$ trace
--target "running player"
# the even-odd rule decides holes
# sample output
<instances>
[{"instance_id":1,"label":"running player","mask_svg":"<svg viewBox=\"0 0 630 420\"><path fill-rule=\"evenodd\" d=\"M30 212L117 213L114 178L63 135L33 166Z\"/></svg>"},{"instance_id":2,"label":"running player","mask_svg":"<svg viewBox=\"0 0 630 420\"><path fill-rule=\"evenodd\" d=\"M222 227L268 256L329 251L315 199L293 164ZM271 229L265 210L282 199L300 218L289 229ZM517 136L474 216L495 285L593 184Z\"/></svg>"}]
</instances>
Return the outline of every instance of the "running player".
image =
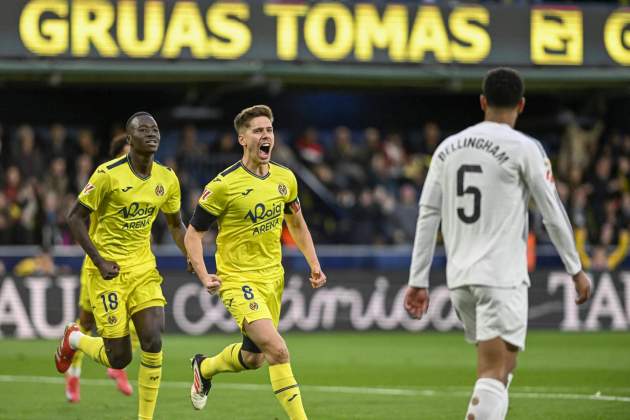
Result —
<instances>
[{"instance_id":1,"label":"running player","mask_svg":"<svg viewBox=\"0 0 630 420\"><path fill-rule=\"evenodd\" d=\"M125 126L131 151L124 157L99 165L68 215L68 222L74 236L89 257L85 264L87 275L86 281L91 305L100 337L90 337L80 332L77 324L69 324L55 355L56 368L61 373L66 372L77 349L104 366L121 369L128 365L132 357L128 325L130 316L138 333L141 349L138 382L138 419L152 419L162 374L162 344L161 335L164 325L164 298L161 288L162 278L156 268L156 261L150 246L151 227L160 209L166 216L168 228L174 240L185 255L184 240L185 230L180 213L180 188L178 178L172 170L153 160L160 142L160 133L155 119L147 112L139 112L130 117ZM87 225L91 213L95 213L96 229L90 236Z\"/></svg>"},{"instance_id":2,"label":"running player","mask_svg":"<svg viewBox=\"0 0 630 420\"><path fill-rule=\"evenodd\" d=\"M469 420L488 420L505 419L508 407L508 386L518 353L525 348L529 281L526 258L528 201L531 194L543 216L547 230L568 272L573 278L577 294L576 304L584 303L590 296L591 284L581 267L570 224L555 188L551 165L540 143L513 128L525 105L523 80L516 71L506 68L490 70L484 79L480 102L486 120L445 139L435 151L422 192L408 288L405 297L405 308L414 317L420 318L427 311L429 302L428 284L437 231L440 221L447 255L447 282L453 304L464 326L466 339L477 345L478 361L476 381L466 415Z\"/></svg>"},{"instance_id":3,"label":"running player","mask_svg":"<svg viewBox=\"0 0 630 420\"><path fill-rule=\"evenodd\" d=\"M274 144L273 117L271 109L263 104L243 109L235 118L234 124L243 153L242 160L226 169L205 187L188 228L185 240L187 250L194 269L202 283L211 294L218 292L223 303L243 332L243 342L230 344L212 358L197 354L192 358L193 380L191 399L194 409L201 409L205 406L212 379L216 374L260 368L266 359L269 365L269 374L273 392L290 419L306 419L299 388L292 372L287 345L277 330L279 321L284 280L284 272L281 262L281 248L280 237L284 219L294 240L310 266L310 281L313 288L324 286L327 278L321 269L310 233L300 210L296 178L290 170L269 160ZM203 258L202 237L214 221L218 222L219 232L216 242L217 275L208 273Z\"/></svg>"},{"instance_id":4,"label":"running player","mask_svg":"<svg viewBox=\"0 0 630 420\"><path fill-rule=\"evenodd\" d=\"M94 314L93 316L86 283L87 274L84 266L85 260L81 269L80 282L79 305L79 318L77 322L81 332L85 334L90 335L95 325ZM65 394L68 401L72 403L78 403L80 400L80 379L82 363L84 354L79 350L73 357L72 363L65 376L66 380ZM132 394L133 390L131 385L128 380L127 374L124 369L117 369L107 368L107 375L116 382L117 387L123 394L128 396ZM127 154L130 148L126 135L120 135L112 139L110 147L110 158L122 157ZM137 349L139 343L133 322L129 326L131 342L133 350ZM96 228L95 215L93 212L90 216L90 223L89 232L91 236Z\"/></svg>"}]
</instances>

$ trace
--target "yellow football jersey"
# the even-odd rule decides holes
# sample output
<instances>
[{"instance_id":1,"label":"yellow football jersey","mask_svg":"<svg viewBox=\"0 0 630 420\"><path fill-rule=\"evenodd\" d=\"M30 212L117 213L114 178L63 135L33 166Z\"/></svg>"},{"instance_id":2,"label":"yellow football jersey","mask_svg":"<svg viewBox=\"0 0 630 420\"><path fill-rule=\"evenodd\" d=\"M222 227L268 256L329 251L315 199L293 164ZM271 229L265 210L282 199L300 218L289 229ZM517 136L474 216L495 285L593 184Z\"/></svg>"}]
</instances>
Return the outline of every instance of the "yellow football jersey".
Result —
<instances>
[{"instance_id":1,"label":"yellow football jersey","mask_svg":"<svg viewBox=\"0 0 630 420\"><path fill-rule=\"evenodd\" d=\"M89 235L102 257L117 263L123 272L139 268L145 265L155 267L155 259L150 246L151 227L160 209L165 213L174 213L180 210L181 196L179 182L174 172L169 168L154 161L149 178L143 178L136 174L130 164L127 156L101 164L92 175L88 183L78 196L79 203L91 210ZM86 269L97 269L90 258L86 256L85 265Z\"/></svg>"},{"instance_id":2,"label":"yellow football jersey","mask_svg":"<svg viewBox=\"0 0 630 420\"><path fill-rule=\"evenodd\" d=\"M280 240L285 212L289 212L291 207L298 203L297 192L297 181L291 170L271 161L268 174L262 177L250 172L240 161L225 170L206 186L199 200L199 204L204 210L218 219L219 232L216 241L217 251L215 256L218 276L246 272L273 269L282 269L281 262L282 257Z\"/></svg>"}]
</instances>

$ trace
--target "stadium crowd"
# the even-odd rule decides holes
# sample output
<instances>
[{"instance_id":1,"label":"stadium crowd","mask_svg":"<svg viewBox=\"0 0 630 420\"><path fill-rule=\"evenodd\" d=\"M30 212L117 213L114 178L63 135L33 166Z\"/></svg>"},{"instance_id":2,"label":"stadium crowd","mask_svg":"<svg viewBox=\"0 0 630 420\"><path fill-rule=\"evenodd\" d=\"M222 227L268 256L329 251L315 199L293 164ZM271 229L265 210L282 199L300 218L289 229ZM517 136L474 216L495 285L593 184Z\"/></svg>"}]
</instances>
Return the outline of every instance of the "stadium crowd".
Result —
<instances>
[{"instance_id":1,"label":"stadium crowd","mask_svg":"<svg viewBox=\"0 0 630 420\"><path fill-rule=\"evenodd\" d=\"M301 198L317 243L382 245L389 244L408 244L413 241L419 195L433 151L448 133L435 122L427 120L420 130L408 132L386 131L373 127L355 131L343 126L328 131L310 127L296 133L277 131L273 159L294 169L301 182ZM39 244L46 246L72 244L72 239L64 219L67 210L98 164L108 159L108 141L97 139L90 128L69 127L56 123L46 127L21 126L0 128L1 153L0 190L0 245ZM628 224L630 220L630 134L605 127L601 121L584 125L570 116L564 120L564 132L542 139L553 163L558 191L576 231L576 237L585 265L594 268L613 268L625 258L628 246ZM216 131L187 125L163 131L158 159L176 171L181 181L184 219L188 220L204 185L221 170L239 159L242 153L232 130ZM541 219L534 211L530 227L540 244L548 241ZM153 231L155 243L165 243L168 239L163 219L159 218ZM124 135L121 128L115 128L111 137Z\"/></svg>"}]
</instances>

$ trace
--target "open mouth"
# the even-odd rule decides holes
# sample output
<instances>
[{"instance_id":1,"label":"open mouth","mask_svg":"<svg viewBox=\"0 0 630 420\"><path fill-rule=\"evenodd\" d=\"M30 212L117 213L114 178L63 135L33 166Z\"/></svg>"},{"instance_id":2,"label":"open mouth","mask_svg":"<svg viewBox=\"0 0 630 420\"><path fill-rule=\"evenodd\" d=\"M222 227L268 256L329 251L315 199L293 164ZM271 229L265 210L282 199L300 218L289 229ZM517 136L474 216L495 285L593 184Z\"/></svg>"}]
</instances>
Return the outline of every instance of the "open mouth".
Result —
<instances>
[{"instance_id":1,"label":"open mouth","mask_svg":"<svg viewBox=\"0 0 630 420\"><path fill-rule=\"evenodd\" d=\"M259 155L263 158L268 158L270 155L271 148L271 144L269 143L262 143L259 150Z\"/></svg>"}]
</instances>

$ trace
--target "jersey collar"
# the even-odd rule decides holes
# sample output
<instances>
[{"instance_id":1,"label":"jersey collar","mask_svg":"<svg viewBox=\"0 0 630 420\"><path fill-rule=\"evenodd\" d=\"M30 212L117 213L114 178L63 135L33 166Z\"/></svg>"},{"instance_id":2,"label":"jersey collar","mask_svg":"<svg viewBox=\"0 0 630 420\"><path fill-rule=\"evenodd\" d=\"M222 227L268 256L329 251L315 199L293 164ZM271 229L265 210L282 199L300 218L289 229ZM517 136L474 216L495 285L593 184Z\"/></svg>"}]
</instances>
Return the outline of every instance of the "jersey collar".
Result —
<instances>
[{"instance_id":1,"label":"jersey collar","mask_svg":"<svg viewBox=\"0 0 630 420\"><path fill-rule=\"evenodd\" d=\"M153 162L152 165L151 172L148 176L144 177L143 177L135 171L135 170L130 160L128 155L126 155L127 162L132 172L135 176L141 180L145 181L149 179L151 177L153 170Z\"/></svg>"},{"instance_id":2,"label":"jersey collar","mask_svg":"<svg viewBox=\"0 0 630 420\"><path fill-rule=\"evenodd\" d=\"M263 180L269 177L270 175L270 167L269 170L264 176L260 176L256 174L250 170L244 165L242 161L240 161L240 165L246 172L255 177Z\"/></svg>"}]
</instances>

